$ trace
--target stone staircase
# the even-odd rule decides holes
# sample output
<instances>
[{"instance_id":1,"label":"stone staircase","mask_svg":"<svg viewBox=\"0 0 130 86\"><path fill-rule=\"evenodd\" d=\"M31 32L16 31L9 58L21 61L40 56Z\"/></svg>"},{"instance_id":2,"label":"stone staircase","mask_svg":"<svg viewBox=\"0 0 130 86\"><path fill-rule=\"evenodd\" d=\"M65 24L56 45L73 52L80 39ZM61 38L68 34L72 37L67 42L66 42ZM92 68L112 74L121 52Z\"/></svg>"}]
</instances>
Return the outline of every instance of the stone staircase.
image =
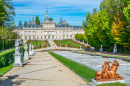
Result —
<instances>
[{"instance_id":1,"label":"stone staircase","mask_svg":"<svg viewBox=\"0 0 130 86\"><path fill-rule=\"evenodd\" d=\"M48 41L51 46L51 48L57 48L58 47L52 40L48 40Z\"/></svg>"}]
</instances>

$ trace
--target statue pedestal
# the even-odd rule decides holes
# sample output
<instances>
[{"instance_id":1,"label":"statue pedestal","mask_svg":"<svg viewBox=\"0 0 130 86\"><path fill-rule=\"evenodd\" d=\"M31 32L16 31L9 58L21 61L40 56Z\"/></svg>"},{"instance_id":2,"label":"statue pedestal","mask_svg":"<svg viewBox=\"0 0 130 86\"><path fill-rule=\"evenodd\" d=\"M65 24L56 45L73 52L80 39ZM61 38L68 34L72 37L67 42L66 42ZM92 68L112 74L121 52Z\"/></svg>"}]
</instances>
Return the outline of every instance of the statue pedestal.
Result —
<instances>
[{"instance_id":1,"label":"statue pedestal","mask_svg":"<svg viewBox=\"0 0 130 86\"><path fill-rule=\"evenodd\" d=\"M14 62L13 66L18 67L22 67L23 63L22 65L22 61L21 54L14 54Z\"/></svg>"},{"instance_id":2,"label":"statue pedestal","mask_svg":"<svg viewBox=\"0 0 130 86\"><path fill-rule=\"evenodd\" d=\"M33 55L32 52L32 50L29 50L29 55Z\"/></svg>"},{"instance_id":3,"label":"statue pedestal","mask_svg":"<svg viewBox=\"0 0 130 86\"><path fill-rule=\"evenodd\" d=\"M113 53L117 53L117 48L114 48L114 49Z\"/></svg>"},{"instance_id":4,"label":"statue pedestal","mask_svg":"<svg viewBox=\"0 0 130 86\"><path fill-rule=\"evenodd\" d=\"M118 82L123 83L127 83L123 80L117 80L105 81L98 81L94 79L92 79L92 83L96 85L102 84L105 83L114 83Z\"/></svg>"},{"instance_id":5,"label":"statue pedestal","mask_svg":"<svg viewBox=\"0 0 130 86\"><path fill-rule=\"evenodd\" d=\"M28 59L26 60L30 59L28 57L28 52L26 50L24 54L24 59Z\"/></svg>"},{"instance_id":6,"label":"statue pedestal","mask_svg":"<svg viewBox=\"0 0 130 86\"><path fill-rule=\"evenodd\" d=\"M32 55L34 55L34 49L32 49Z\"/></svg>"},{"instance_id":7,"label":"statue pedestal","mask_svg":"<svg viewBox=\"0 0 130 86\"><path fill-rule=\"evenodd\" d=\"M100 48L100 52L103 52L103 48Z\"/></svg>"}]
</instances>

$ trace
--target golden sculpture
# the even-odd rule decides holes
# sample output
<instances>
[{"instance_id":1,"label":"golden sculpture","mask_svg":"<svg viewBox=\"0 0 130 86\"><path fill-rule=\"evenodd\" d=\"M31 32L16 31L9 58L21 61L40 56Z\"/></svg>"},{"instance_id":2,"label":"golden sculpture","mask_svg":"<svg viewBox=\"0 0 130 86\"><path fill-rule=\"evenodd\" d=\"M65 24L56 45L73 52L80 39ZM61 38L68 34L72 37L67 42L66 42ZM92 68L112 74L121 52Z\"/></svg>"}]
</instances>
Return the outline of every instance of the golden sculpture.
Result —
<instances>
[{"instance_id":1,"label":"golden sculpture","mask_svg":"<svg viewBox=\"0 0 130 86\"><path fill-rule=\"evenodd\" d=\"M119 68L119 65L117 61L115 59L114 62L113 61L111 68L109 64L110 63L112 62L107 62L106 60L102 66L102 71L98 71L97 70L96 75L94 79L98 81L107 81L116 80L120 80L125 79L118 74L116 74L117 68L118 66Z\"/></svg>"}]
</instances>

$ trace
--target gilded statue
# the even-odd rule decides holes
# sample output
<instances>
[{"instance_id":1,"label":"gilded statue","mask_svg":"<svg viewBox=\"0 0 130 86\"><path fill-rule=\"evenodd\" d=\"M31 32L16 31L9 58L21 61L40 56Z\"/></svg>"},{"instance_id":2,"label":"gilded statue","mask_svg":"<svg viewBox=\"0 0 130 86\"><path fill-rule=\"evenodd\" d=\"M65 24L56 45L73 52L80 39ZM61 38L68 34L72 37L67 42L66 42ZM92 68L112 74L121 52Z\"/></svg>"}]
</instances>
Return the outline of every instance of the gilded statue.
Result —
<instances>
[{"instance_id":1,"label":"gilded statue","mask_svg":"<svg viewBox=\"0 0 130 86\"><path fill-rule=\"evenodd\" d=\"M114 80L114 79L118 80L116 79L120 80L125 79L118 74L116 74L117 68L118 66L119 68L119 65L117 61L115 59L114 62L113 61L111 68L109 64L110 62L111 64L110 60L108 63L106 60L102 66L102 70L101 71L97 71L94 79L98 81L99 80Z\"/></svg>"}]
</instances>

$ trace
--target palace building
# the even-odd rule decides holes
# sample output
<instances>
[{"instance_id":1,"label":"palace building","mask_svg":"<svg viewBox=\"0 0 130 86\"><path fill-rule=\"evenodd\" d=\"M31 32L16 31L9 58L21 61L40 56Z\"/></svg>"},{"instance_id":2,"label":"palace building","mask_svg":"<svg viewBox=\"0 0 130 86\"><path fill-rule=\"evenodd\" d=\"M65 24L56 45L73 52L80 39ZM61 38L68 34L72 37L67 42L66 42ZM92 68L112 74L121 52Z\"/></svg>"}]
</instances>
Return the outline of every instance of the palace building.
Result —
<instances>
[{"instance_id":1,"label":"palace building","mask_svg":"<svg viewBox=\"0 0 130 86\"><path fill-rule=\"evenodd\" d=\"M34 18L32 18L32 20L28 22L28 25L26 26L18 26L19 29L14 30L14 32L16 32L24 41L25 42L30 39L31 40L56 40L71 39L75 39L75 34L80 33L80 34L84 34L84 29L83 31L82 26L70 26L65 20L63 21L61 16L61 18L57 26L54 20L54 22L49 19L48 15L48 11L46 9L46 16L43 22L42 21L40 25L36 25L35 20L34 22Z\"/></svg>"}]
</instances>

